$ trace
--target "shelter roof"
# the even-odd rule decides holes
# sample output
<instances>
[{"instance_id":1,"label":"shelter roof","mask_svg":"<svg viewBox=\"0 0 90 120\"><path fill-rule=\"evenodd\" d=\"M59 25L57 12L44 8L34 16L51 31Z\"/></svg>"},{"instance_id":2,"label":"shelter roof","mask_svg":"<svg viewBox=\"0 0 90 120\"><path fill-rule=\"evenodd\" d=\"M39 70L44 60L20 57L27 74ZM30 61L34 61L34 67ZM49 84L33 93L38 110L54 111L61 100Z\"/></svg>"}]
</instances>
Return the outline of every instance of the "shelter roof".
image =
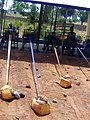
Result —
<instances>
[{"instance_id":1,"label":"shelter roof","mask_svg":"<svg viewBox=\"0 0 90 120\"><path fill-rule=\"evenodd\" d=\"M90 10L90 0L54 0L56 1L50 0L14 0L16 1L29 2L35 3L46 4L58 6L63 7L68 7L66 6L71 7L77 9L81 9Z\"/></svg>"}]
</instances>

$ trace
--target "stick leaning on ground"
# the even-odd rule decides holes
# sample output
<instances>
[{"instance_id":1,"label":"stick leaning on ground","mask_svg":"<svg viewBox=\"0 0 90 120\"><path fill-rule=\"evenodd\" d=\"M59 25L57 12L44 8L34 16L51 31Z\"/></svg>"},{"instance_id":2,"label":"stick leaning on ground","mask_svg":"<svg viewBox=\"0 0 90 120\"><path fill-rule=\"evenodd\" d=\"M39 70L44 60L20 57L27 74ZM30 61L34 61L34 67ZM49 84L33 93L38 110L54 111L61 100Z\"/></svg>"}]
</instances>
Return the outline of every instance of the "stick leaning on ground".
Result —
<instances>
[{"instance_id":1,"label":"stick leaning on ground","mask_svg":"<svg viewBox=\"0 0 90 120\"><path fill-rule=\"evenodd\" d=\"M8 49L7 62L6 75L6 85L10 84L9 83L9 77L10 65L10 59L11 47L11 40L12 36L13 35L9 34L9 38Z\"/></svg>"},{"instance_id":2,"label":"stick leaning on ground","mask_svg":"<svg viewBox=\"0 0 90 120\"><path fill-rule=\"evenodd\" d=\"M36 91L37 97L40 95L39 88L37 75L36 68L35 60L33 48L31 40L29 43L31 49L32 59L33 69L34 79Z\"/></svg>"},{"instance_id":3,"label":"stick leaning on ground","mask_svg":"<svg viewBox=\"0 0 90 120\"><path fill-rule=\"evenodd\" d=\"M55 47L54 46L54 50L57 61L59 66L61 78L63 76L62 71L61 65L59 59L57 51Z\"/></svg>"},{"instance_id":4,"label":"stick leaning on ground","mask_svg":"<svg viewBox=\"0 0 90 120\"><path fill-rule=\"evenodd\" d=\"M90 67L90 62L88 60L82 52L78 46L77 48L85 60L88 64Z\"/></svg>"}]
</instances>

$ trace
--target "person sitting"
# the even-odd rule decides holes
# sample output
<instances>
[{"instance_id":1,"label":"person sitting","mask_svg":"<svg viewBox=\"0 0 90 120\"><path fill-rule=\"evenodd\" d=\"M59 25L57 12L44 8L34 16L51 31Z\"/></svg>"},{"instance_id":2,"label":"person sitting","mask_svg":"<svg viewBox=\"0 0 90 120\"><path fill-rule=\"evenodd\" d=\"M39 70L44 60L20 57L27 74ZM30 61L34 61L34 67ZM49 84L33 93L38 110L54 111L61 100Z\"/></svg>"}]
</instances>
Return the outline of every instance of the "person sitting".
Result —
<instances>
[{"instance_id":1,"label":"person sitting","mask_svg":"<svg viewBox=\"0 0 90 120\"><path fill-rule=\"evenodd\" d=\"M21 50L25 50L24 49L25 44L30 42L31 39L32 43L35 39L36 35L36 31L34 30L26 32L24 31L22 38L22 45Z\"/></svg>"},{"instance_id":2,"label":"person sitting","mask_svg":"<svg viewBox=\"0 0 90 120\"><path fill-rule=\"evenodd\" d=\"M45 38L46 50L49 51L53 51L53 47L59 46L58 37L57 39L56 34L53 30L53 32L49 32L47 36ZM49 45L51 45L51 49L49 49Z\"/></svg>"},{"instance_id":3,"label":"person sitting","mask_svg":"<svg viewBox=\"0 0 90 120\"><path fill-rule=\"evenodd\" d=\"M76 45L76 33L74 31L74 26L72 26L70 27L70 31L67 35L67 39L65 41L64 39L63 48L62 52L64 52L65 47L66 47L68 54L69 55L74 54L74 49Z\"/></svg>"},{"instance_id":4,"label":"person sitting","mask_svg":"<svg viewBox=\"0 0 90 120\"><path fill-rule=\"evenodd\" d=\"M8 27L8 29L11 33L14 29L12 23L10 23Z\"/></svg>"}]
</instances>

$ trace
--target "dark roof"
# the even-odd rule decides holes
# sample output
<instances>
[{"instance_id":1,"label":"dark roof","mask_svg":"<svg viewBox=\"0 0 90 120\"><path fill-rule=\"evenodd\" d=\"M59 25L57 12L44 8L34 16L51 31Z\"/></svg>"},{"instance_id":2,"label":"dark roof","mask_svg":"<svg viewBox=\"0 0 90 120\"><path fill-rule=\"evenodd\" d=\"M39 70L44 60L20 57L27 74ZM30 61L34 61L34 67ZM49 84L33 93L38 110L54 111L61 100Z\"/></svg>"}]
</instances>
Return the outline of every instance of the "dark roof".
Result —
<instances>
[{"instance_id":1,"label":"dark roof","mask_svg":"<svg viewBox=\"0 0 90 120\"><path fill-rule=\"evenodd\" d=\"M46 4L58 6L63 7L67 7L67 6L75 9L79 9L90 10L90 0L84 0L82 1L78 0L72 1L74 0L54 0L56 1L52 0L14 0L16 1L29 2L35 3Z\"/></svg>"}]
</instances>

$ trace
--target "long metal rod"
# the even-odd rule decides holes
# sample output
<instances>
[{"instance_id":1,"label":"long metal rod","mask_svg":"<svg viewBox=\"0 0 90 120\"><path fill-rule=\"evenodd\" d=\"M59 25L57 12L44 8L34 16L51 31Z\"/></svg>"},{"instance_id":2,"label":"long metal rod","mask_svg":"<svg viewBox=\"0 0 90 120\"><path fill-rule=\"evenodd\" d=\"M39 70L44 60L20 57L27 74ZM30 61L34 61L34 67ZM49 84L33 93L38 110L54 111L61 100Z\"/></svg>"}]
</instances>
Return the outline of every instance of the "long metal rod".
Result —
<instances>
[{"instance_id":1,"label":"long metal rod","mask_svg":"<svg viewBox=\"0 0 90 120\"><path fill-rule=\"evenodd\" d=\"M40 95L39 92L40 94L39 89L38 79L37 76L36 67L34 54L32 43L31 40L29 44L30 44L30 45L32 57L32 61L33 69L34 79L36 91L37 97Z\"/></svg>"},{"instance_id":2,"label":"long metal rod","mask_svg":"<svg viewBox=\"0 0 90 120\"><path fill-rule=\"evenodd\" d=\"M8 47L8 51L7 62L6 75L6 85L8 85L9 81L9 77L10 65L10 59L11 47L11 37L12 37L9 33L9 40Z\"/></svg>"},{"instance_id":3,"label":"long metal rod","mask_svg":"<svg viewBox=\"0 0 90 120\"><path fill-rule=\"evenodd\" d=\"M82 52L78 47L77 48L85 60L88 64L90 67L90 63Z\"/></svg>"},{"instance_id":4,"label":"long metal rod","mask_svg":"<svg viewBox=\"0 0 90 120\"><path fill-rule=\"evenodd\" d=\"M89 79L89 78L84 72L80 66L79 67L80 69L83 74L86 78L88 81Z\"/></svg>"}]
</instances>

